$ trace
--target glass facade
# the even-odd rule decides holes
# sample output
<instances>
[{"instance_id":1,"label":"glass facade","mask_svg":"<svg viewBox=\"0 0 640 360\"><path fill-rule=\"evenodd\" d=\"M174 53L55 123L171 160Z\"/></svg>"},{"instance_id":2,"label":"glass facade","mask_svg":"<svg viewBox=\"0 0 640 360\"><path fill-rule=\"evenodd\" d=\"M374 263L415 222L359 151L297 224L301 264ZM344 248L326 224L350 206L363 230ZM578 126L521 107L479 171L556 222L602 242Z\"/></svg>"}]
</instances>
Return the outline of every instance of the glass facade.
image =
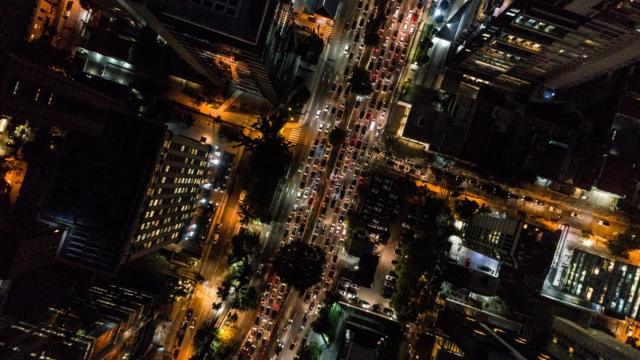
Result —
<instances>
[{"instance_id":1,"label":"glass facade","mask_svg":"<svg viewBox=\"0 0 640 360\"><path fill-rule=\"evenodd\" d=\"M639 319L640 295L640 289L638 285L640 281L640 268L629 264L602 257L580 250L575 250L562 283L562 290L583 299L600 305L608 311L621 315Z\"/></svg>"}]
</instances>

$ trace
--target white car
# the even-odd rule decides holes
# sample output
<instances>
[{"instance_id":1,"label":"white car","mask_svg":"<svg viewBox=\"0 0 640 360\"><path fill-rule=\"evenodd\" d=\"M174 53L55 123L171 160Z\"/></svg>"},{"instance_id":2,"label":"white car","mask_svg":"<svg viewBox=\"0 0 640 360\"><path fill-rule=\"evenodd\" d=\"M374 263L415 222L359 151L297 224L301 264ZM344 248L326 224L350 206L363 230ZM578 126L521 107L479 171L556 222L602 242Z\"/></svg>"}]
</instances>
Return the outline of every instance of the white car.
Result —
<instances>
[{"instance_id":1,"label":"white car","mask_svg":"<svg viewBox=\"0 0 640 360\"><path fill-rule=\"evenodd\" d=\"M321 111L321 109L318 109L315 114L315 118L319 118Z\"/></svg>"},{"instance_id":2,"label":"white car","mask_svg":"<svg viewBox=\"0 0 640 360\"><path fill-rule=\"evenodd\" d=\"M347 55L349 51L350 45L348 44L346 44L343 52L346 56Z\"/></svg>"}]
</instances>

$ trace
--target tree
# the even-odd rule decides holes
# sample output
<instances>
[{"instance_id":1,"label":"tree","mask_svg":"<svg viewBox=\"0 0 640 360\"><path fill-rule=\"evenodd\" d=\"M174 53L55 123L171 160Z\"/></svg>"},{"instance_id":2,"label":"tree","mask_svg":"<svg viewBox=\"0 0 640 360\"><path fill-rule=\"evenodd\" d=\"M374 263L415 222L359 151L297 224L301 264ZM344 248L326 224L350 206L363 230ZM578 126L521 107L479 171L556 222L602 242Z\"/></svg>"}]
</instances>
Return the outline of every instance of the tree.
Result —
<instances>
[{"instance_id":1,"label":"tree","mask_svg":"<svg viewBox=\"0 0 640 360\"><path fill-rule=\"evenodd\" d=\"M311 63L317 63L318 59L324 48L324 42L321 37L314 33L309 33L309 35L300 40L297 47L295 52L303 57L304 60Z\"/></svg>"},{"instance_id":2,"label":"tree","mask_svg":"<svg viewBox=\"0 0 640 360\"><path fill-rule=\"evenodd\" d=\"M258 134L254 137L242 133L238 134L238 146L244 146L251 154L248 178L249 180L247 195L245 199L252 209L251 214L264 223L271 221L270 207L276 189L281 179L286 173L292 159L289 143L285 140L280 132L286 122L287 116L286 112L275 112L271 114L261 116L251 127L251 134Z\"/></svg>"},{"instance_id":3,"label":"tree","mask_svg":"<svg viewBox=\"0 0 640 360\"><path fill-rule=\"evenodd\" d=\"M329 306L325 306L319 311L317 319L311 324L313 331L319 334L323 335L323 340L326 335L326 341L331 342L334 336L334 328L330 318L330 310Z\"/></svg>"},{"instance_id":4,"label":"tree","mask_svg":"<svg viewBox=\"0 0 640 360\"><path fill-rule=\"evenodd\" d=\"M415 236L405 246L404 255L400 260L396 285L396 293L392 296L391 304L400 319L415 319L417 315L426 310L435 303L435 296L439 287L439 264L449 244L447 239L451 231L450 217L449 210L444 200L436 198L428 197L421 206L416 207L416 217Z\"/></svg>"},{"instance_id":5,"label":"tree","mask_svg":"<svg viewBox=\"0 0 640 360\"><path fill-rule=\"evenodd\" d=\"M307 87L303 86L297 89L289 98L288 104L291 109L296 113L300 113L305 104L307 103L311 96L310 90Z\"/></svg>"},{"instance_id":6,"label":"tree","mask_svg":"<svg viewBox=\"0 0 640 360\"><path fill-rule=\"evenodd\" d=\"M479 209L479 205L476 201L466 199L462 199L455 202L455 210L461 219L466 220L470 219L477 211Z\"/></svg>"},{"instance_id":7,"label":"tree","mask_svg":"<svg viewBox=\"0 0 640 360\"><path fill-rule=\"evenodd\" d=\"M257 253L259 248L260 240L259 234L254 233L249 231L243 228L238 234L233 237L231 241L232 245L232 252L229 258L228 263L234 263L238 261L243 261L248 262L247 258Z\"/></svg>"},{"instance_id":8,"label":"tree","mask_svg":"<svg viewBox=\"0 0 640 360\"><path fill-rule=\"evenodd\" d=\"M254 309L259 305L259 294L257 288L253 286L249 287L244 287L239 290L233 300L231 304L232 308L241 310Z\"/></svg>"},{"instance_id":9,"label":"tree","mask_svg":"<svg viewBox=\"0 0 640 360\"><path fill-rule=\"evenodd\" d=\"M365 34L364 41L365 45L370 46L377 46L380 42L381 39L379 35L375 32L369 32Z\"/></svg>"},{"instance_id":10,"label":"tree","mask_svg":"<svg viewBox=\"0 0 640 360\"><path fill-rule=\"evenodd\" d=\"M611 253L616 256L626 258L629 256L629 252L640 249L640 239L636 235L632 235L627 233L620 233L615 239L611 240L607 243L608 248Z\"/></svg>"},{"instance_id":11,"label":"tree","mask_svg":"<svg viewBox=\"0 0 640 360\"><path fill-rule=\"evenodd\" d=\"M373 91L373 87L371 84L370 77L368 71L363 68L356 68L353 72L352 76L349 80L350 83L354 92L355 93L361 95L370 95Z\"/></svg>"},{"instance_id":12,"label":"tree","mask_svg":"<svg viewBox=\"0 0 640 360\"><path fill-rule=\"evenodd\" d=\"M321 355L321 350L319 346L311 341L304 344L299 352L298 351L297 358L300 360L319 360Z\"/></svg>"},{"instance_id":13,"label":"tree","mask_svg":"<svg viewBox=\"0 0 640 360\"><path fill-rule=\"evenodd\" d=\"M325 255L321 248L317 246L307 244L301 241L294 241L281 248L275 258L274 263L274 270L283 280L295 288L301 293L321 280L322 274L325 264Z\"/></svg>"},{"instance_id":14,"label":"tree","mask_svg":"<svg viewBox=\"0 0 640 360\"><path fill-rule=\"evenodd\" d=\"M246 226L250 224L253 220L257 218L256 211L249 202L244 201L238 204L239 211L238 213L240 217L240 221L241 225Z\"/></svg>"},{"instance_id":15,"label":"tree","mask_svg":"<svg viewBox=\"0 0 640 360\"><path fill-rule=\"evenodd\" d=\"M341 145L344 141L347 135L347 134L346 130L340 127L335 127L329 134L329 142L335 147Z\"/></svg>"}]
</instances>

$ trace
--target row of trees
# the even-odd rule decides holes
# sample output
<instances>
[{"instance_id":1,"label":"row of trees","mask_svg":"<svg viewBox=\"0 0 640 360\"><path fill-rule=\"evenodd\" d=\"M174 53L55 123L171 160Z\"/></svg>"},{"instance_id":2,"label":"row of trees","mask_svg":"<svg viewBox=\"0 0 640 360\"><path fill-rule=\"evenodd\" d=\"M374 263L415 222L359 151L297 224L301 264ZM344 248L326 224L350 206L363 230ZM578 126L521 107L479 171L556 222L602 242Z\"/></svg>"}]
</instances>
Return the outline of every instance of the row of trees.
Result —
<instances>
[{"instance_id":1,"label":"row of trees","mask_svg":"<svg viewBox=\"0 0 640 360\"><path fill-rule=\"evenodd\" d=\"M243 228L239 233L232 238L231 242L232 246L232 250L226 259L229 266L229 272L218 289L219 297L226 299L231 297L230 307L237 309L244 310L257 307L259 303L259 293L256 287L249 286L250 279L255 270L255 265L260 249L260 239L259 234L251 232Z\"/></svg>"},{"instance_id":2,"label":"row of trees","mask_svg":"<svg viewBox=\"0 0 640 360\"><path fill-rule=\"evenodd\" d=\"M244 217L248 219L257 219L268 224L272 218L270 211L272 200L279 183L286 174L292 160L290 145L282 136L281 131L286 121L288 114L284 111L280 111L261 116L251 127L249 134L237 133L238 146L244 146L251 154L249 169L246 200L241 209Z\"/></svg>"},{"instance_id":3,"label":"row of trees","mask_svg":"<svg viewBox=\"0 0 640 360\"><path fill-rule=\"evenodd\" d=\"M441 273L441 262L446 253L448 243L447 238L451 231L451 214L445 200L429 197L425 197L422 205L415 207L416 218L415 233L413 237L408 237L404 245L402 257L398 269L398 278L396 286L396 292L391 300L391 304L395 309L399 319L407 320L414 319L420 314L432 308L435 304Z\"/></svg>"}]
</instances>

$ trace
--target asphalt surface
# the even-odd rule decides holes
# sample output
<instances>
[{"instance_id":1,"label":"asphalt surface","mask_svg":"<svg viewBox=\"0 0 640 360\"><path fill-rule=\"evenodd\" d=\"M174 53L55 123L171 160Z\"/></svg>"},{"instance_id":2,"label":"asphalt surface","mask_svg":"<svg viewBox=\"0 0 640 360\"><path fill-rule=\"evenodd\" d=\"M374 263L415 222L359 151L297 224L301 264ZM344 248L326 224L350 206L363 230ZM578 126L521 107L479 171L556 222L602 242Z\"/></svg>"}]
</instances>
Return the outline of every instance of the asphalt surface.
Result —
<instances>
[{"instance_id":1,"label":"asphalt surface","mask_svg":"<svg viewBox=\"0 0 640 360\"><path fill-rule=\"evenodd\" d=\"M248 332L238 357L261 359L292 359L308 335L310 327L324 299L325 291L331 288L339 274L345 253L343 248L346 232L344 224L348 210L356 203L356 186L368 164L373 160L372 153L384 127L391 99L404 63L408 45L416 29L418 16L413 17L416 1L405 1L397 10L395 1L388 2L392 8L386 24L380 33L381 43L377 48L365 47L363 43L367 18L373 18L371 0L369 11L365 13L365 6L358 8L355 2L344 4L325 53L325 62L317 67L320 75L304 119L302 140L295 153L295 158L300 164L289 177L278 201L277 212L283 216L276 219L269 244L282 245L295 240L300 240L320 246L325 250L327 263L322 282L305 295L284 287L278 277L270 276L262 295L260 314ZM370 68L371 80L375 89L370 96L357 96L352 92L347 95L348 80L355 66ZM344 145L333 147L328 140L329 131L336 126L348 130ZM405 14L402 23L396 15ZM270 248L264 258L268 259L272 253ZM355 20L355 30L350 30Z\"/></svg>"}]
</instances>

